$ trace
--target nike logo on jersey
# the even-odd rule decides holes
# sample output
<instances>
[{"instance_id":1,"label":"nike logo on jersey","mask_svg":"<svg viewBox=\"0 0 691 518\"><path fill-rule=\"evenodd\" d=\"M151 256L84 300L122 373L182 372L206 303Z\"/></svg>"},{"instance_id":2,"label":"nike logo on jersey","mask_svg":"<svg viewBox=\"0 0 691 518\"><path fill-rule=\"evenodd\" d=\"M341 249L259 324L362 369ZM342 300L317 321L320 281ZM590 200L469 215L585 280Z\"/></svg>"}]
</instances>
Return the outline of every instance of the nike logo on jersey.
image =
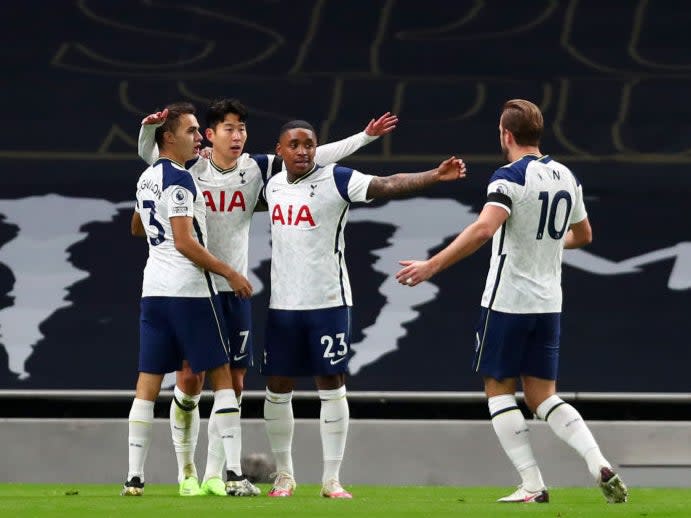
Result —
<instances>
[{"instance_id":1,"label":"nike logo on jersey","mask_svg":"<svg viewBox=\"0 0 691 518\"><path fill-rule=\"evenodd\" d=\"M332 359L330 360L330 364L333 365L335 365L341 362L347 358L345 356L336 360Z\"/></svg>"},{"instance_id":2,"label":"nike logo on jersey","mask_svg":"<svg viewBox=\"0 0 691 518\"><path fill-rule=\"evenodd\" d=\"M343 420L342 416L341 418L331 420L325 419L324 422L326 424L338 422Z\"/></svg>"},{"instance_id":3,"label":"nike logo on jersey","mask_svg":"<svg viewBox=\"0 0 691 518\"><path fill-rule=\"evenodd\" d=\"M248 353L241 355L234 355L233 358L234 361L239 361L243 359L248 356Z\"/></svg>"}]
</instances>

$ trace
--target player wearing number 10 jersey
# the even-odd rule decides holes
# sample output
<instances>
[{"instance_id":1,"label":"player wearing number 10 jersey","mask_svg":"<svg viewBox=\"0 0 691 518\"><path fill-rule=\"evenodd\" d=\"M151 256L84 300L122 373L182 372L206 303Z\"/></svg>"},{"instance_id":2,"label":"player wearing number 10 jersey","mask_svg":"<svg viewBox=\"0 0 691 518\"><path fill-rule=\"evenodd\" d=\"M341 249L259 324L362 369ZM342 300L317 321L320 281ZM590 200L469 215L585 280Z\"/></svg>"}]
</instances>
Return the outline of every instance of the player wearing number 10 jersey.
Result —
<instances>
[{"instance_id":1,"label":"player wearing number 10 jersey","mask_svg":"<svg viewBox=\"0 0 691 518\"><path fill-rule=\"evenodd\" d=\"M533 413L547 422L555 434L576 450L584 459L608 502L626 502L627 488L602 454L595 440L577 410L556 395L562 298L561 285L561 265L563 248L579 248L592 242L592 233L583 201L582 187L567 167L542 154L538 146L544 125L540 108L528 101L517 99L505 102L499 122L500 146L509 164L497 170L490 179L486 203L477 220L469 226L447 247L427 261L400 261L404 267L395 275L401 284L413 286L473 253L489 239L493 239L490 267L482 300L481 317L476 330L476 347L474 370L483 376L492 423L502 447L521 476L522 482L517 491L498 501L528 503L549 501L549 496L530 446L528 428L515 399L518 379L521 379L526 404Z\"/></svg>"}]
</instances>

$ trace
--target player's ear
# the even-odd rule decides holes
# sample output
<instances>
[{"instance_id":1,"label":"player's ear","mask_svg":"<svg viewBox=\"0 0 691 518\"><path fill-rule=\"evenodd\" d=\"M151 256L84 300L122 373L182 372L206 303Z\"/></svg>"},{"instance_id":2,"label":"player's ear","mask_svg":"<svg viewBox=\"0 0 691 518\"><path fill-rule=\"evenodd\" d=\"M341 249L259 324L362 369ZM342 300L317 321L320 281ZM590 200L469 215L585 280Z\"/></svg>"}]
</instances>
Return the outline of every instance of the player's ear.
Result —
<instances>
[{"instance_id":1,"label":"player's ear","mask_svg":"<svg viewBox=\"0 0 691 518\"><path fill-rule=\"evenodd\" d=\"M210 141L214 140L212 138L215 134L215 133L212 128L206 128L205 133L205 138Z\"/></svg>"},{"instance_id":2,"label":"player's ear","mask_svg":"<svg viewBox=\"0 0 691 518\"><path fill-rule=\"evenodd\" d=\"M277 142L275 148L275 153L277 156L281 156L281 146L280 142Z\"/></svg>"},{"instance_id":3,"label":"player's ear","mask_svg":"<svg viewBox=\"0 0 691 518\"><path fill-rule=\"evenodd\" d=\"M175 142L176 140L175 134L172 131L168 130L164 132L164 140L167 144L171 144Z\"/></svg>"}]
</instances>

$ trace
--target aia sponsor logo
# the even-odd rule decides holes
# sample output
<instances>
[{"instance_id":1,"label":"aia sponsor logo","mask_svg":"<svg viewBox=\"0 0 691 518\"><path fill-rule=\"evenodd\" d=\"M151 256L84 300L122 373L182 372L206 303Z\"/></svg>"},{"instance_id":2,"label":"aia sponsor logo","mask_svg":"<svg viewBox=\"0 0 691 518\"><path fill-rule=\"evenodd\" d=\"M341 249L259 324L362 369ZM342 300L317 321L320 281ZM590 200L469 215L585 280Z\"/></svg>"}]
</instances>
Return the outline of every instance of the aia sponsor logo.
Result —
<instances>
[{"instance_id":1,"label":"aia sponsor logo","mask_svg":"<svg viewBox=\"0 0 691 518\"><path fill-rule=\"evenodd\" d=\"M272 224L276 224L298 226L301 224L304 226L314 227L316 226L309 207L306 205L302 205L298 207L291 204L283 206L277 203L273 208L271 218Z\"/></svg>"},{"instance_id":2,"label":"aia sponsor logo","mask_svg":"<svg viewBox=\"0 0 691 518\"><path fill-rule=\"evenodd\" d=\"M231 212L236 209L246 211L246 204L245 199L241 191L228 192L224 191L215 192L209 191L203 191L203 195L205 199L206 206L210 212Z\"/></svg>"}]
</instances>

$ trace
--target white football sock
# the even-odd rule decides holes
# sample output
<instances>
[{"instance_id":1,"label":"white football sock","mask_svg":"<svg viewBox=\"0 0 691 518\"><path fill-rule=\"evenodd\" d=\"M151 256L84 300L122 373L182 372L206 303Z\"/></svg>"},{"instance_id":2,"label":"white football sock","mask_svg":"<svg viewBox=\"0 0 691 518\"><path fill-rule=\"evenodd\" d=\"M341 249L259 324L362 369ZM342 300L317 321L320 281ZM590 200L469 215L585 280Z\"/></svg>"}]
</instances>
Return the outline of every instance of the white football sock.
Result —
<instances>
[{"instance_id":1,"label":"white football sock","mask_svg":"<svg viewBox=\"0 0 691 518\"><path fill-rule=\"evenodd\" d=\"M144 467L150 444L154 414L154 402L135 398L132 404L128 420L129 431L128 438L128 455L129 465L127 479L128 480L137 475L144 483Z\"/></svg>"},{"instance_id":2,"label":"white football sock","mask_svg":"<svg viewBox=\"0 0 691 518\"><path fill-rule=\"evenodd\" d=\"M232 470L236 475L242 475L241 461L242 447L242 430L240 425L237 432L232 439L232 462L227 467L228 470ZM239 416L241 420L242 404L242 393L237 397Z\"/></svg>"},{"instance_id":3,"label":"white football sock","mask_svg":"<svg viewBox=\"0 0 691 518\"><path fill-rule=\"evenodd\" d=\"M199 431L200 421L198 404L202 394L192 395L185 394L176 384L174 388L174 396L171 402L169 416L171 433L178 465L178 483L190 476L197 477L197 472L194 458Z\"/></svg>"},{"instance_id":4,"label":"white football sock","mask_svg":"<svg viewBox=\"0 0 691 518\"><path fill-rule=\"evenodd\" d=\"M323 475L322 480L323 484L332 479L339 480L340 468L344 454L349 423L349 409L346 397L346 386L331 390L319 390L318 394L321 401L320 420L320 431L323 453Z\"/></svg>"},{"instance_id":5,"label":"white football sock","mask_svg":"<svg viewBox=\"0 0 691 518\"><path fill-rule=\"evenodd\" d=\"M545 420L556 435L579 453L584 459L592 476L598 481L600 474L600 468L605 466L611 468L611 464L603 456L591 432L578 411L571 405L565 402L556 395L552 395L539 405L536 412L539 418Z\"/></svg>"},{"instance_id":6,"label":"white football sock","mask_svg":"<svg viewBox=\"0 0 691 518\"><path fill-rule=\"evenodd\" d=\"M214 392L214 404L212 409L212 413L215 417L215 427L222 441L225 456L226 464L231 466L233 455L232 449L235 437L239 434L240 428L240 416L236 397L233 389L223 389Z\"/></svg>"},{"instance_id":7,"label":"white football sock","mask_svg":"<svg viewBox=\"0 0 691 518\"><path fill-rule=\"evenodd\" d=\"M501 395L488 398L489 410L493 427L503 449L521 476L523 488L529 491L539 491L546 488L531 447L528 428L525 419L517 405L515 397L511 395Z\"/></svg>"},{"instance_id":8,"label":"white football sock","mask_svg":"<svg viewBox=\"0 0 691 518\"><path fill-rule=\"evenodd\" d=\"M203 481L207 481L211 478L223 478L223 470L226 463L225 454L223 443L216 427L216 417L212 411L208 423L208 444L206 468ZM227 468L234 471L236 475L242 475L241 464L241 454L242 438L241 431L232 439L233 445L232 451L234 465ZM241 417L242 393L237 397L239 413Z\"/></svg>"},{"instance_id":9,"label":"white football sock","mask_svg":"<svg viewBox=\"0 0 691 518\"><path fill-rule=\"evenodd\" d=\"M264 417L267 435L276 463L277 472L285 472L293 475L292 448L292 443L294 427L294 420L291 400L293 392L283 393L273 393L267 387L264 408Z\"/></svg>"},{"instance_id":10,"label":"white football sock","mask_svg":"<svg viewBox=\"0 0 691 518\"><path fill-rule=\"evenodd\" d=\"M208 423L208 445L206 466L203 480L206 481L213 477L223 478L223 470L226 462L224 449L222 440L216 426L216 414L211 412Z\"/></svg>"}]
</instances>

